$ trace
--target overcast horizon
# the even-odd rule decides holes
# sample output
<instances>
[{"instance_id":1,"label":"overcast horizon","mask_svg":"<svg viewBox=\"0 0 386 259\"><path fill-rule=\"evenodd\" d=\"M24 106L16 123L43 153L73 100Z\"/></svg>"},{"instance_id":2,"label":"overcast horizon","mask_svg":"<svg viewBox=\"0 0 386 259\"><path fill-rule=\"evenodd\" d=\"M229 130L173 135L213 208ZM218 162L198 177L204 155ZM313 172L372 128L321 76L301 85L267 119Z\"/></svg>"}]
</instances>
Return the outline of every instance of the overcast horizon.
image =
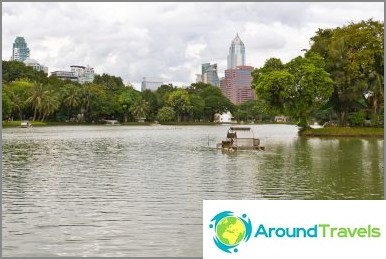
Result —
<instances>
[{"instance_id":1,"label":"overcast horizon","mask_svg":"<svg viewBox=\"0 0 386 259\"><path fill-rule=\"evenodd\" d=\"M71 2L53 3L2 3L2 60L8 61L12 54L12 45L17 36L24 37L31 52L31 58L48 67L50 72L57 70L70 70L70 65L91 65L97 74L106 73L123 78L125 84L132 83L138 90L143 76L163 78L165 83L172 83L178 86L188 85L195 81L195 74L201 74L201 63L217 63L219 78L224 75L229 47L237 32L246 46L246 65L260 68L269 57L278 57L285 63L297 56L303 54L301 50L310 48L309 40L319 28L333 28L346 25L351 22L372 19L379 21L384 21L384 2L320 3L242 3L205 3L184 2L180 3L75 3Z\"/></svg>"}]
</instances>

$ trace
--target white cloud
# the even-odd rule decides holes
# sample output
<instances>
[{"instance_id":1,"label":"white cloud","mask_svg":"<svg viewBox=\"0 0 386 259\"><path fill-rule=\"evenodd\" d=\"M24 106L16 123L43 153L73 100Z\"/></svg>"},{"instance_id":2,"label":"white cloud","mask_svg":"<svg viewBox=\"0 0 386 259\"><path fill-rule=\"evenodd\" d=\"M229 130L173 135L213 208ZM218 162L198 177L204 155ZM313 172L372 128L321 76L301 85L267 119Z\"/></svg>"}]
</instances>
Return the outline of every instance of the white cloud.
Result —
<instances>
[{"instance_id":1,"label":"white cloud","mask_svg":"<svg viewBox=\"0 0 386 259\"><path fill-rule=\"evenodd\" d=\"M140 85L143 76L160 77L178 84L189 84L195 80L195 74L200 73L202 63L210 62L218 64L219 76L223 76L230 43L238 32L246 47L247 63L256 67L261 66L268 57L278 57L286 61L301 54L301 49L309 47L309 40L319 28L334 27L371 18L383 21L384 13L384 3L255 3L248 2L238 3L195 3L191 2L179 3L65 3L15 3L7 2L2 4L2 58L7 61L12 53L12 44L17 36L24 36L31 51L31 57L48 66L50 71L68 69L73 64L93 66L97 73L107 73L122 77L124 81Z\"/></svg>"}]
</instances>

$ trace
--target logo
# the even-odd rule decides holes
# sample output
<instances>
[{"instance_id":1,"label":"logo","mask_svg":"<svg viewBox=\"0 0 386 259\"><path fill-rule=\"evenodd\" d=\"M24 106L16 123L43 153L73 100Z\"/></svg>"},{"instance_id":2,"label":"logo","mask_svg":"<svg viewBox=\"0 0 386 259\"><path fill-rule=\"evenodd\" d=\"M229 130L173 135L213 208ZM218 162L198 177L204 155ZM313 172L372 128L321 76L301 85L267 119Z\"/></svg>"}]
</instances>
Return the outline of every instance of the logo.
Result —
<instances>
[{"instance_id":1,"label":"logo","mask_svg":"<svg viewBox=\"0 0 386 259\"><path fill-rule=\"evenodd\" d=\"M213 239L216 246L221 250L228 253L238 253L238 247L242 242L247 242L251 236L252 231L252 227L251 220L243 213L241 217L234 215L233 211L224 211L214 216L210 222L209 227L214 230L214 235Z\"/></svg>"}]
</instances>

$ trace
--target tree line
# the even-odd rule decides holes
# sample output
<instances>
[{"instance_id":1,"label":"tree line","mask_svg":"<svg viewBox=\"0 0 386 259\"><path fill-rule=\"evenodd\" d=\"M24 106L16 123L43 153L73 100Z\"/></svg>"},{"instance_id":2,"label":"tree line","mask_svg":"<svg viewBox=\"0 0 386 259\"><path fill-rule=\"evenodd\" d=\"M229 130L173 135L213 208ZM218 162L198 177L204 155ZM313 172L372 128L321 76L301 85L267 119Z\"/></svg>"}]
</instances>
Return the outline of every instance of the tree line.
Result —
<instances>
[{"instance_id":1,"label":"tree line","mask_svg":"<svg viewBox=\"0 0 386 259\"><path fill-rule=\"evenodd\" d=\"M142 92L135 90L132 86L124 84L121 78L106 74L96 75L92 83L81 84L67 80L63 81L54 76L48 76L41 72L36 71L20 62L14 61L3 61L2 115L4 120L40 120L88 122L97 122L107 119L115 119L124 122L135 121L142 118L151 121L158 120L162 122L179 121L213 121L214 114L226 111L234 112L236 108L221 92L219 88L205 83L194 83L184 89L168 84L161 85L156 91L146 90Z\"/></svg>"},{"instance_id":2,"label":"tree line","mask_svg":"<svg viewBox=\"0 0 386 259\"><path fill-rule=\"evenodd\" d=\"M252 71L253 81L252 86L255 90L258 97L265 102L276 113L280 113L296 118L301 126L307 126L311 117L315 118L323 122L335 120L340 126L353 125L363 125L365 120L370 121L372 125L383 125L384 105L384 23L370 20L353 23L332 29L319 29L311 40L311 48L305 52L304 56L297 57L284 65L280 59L274 58L267 59L263 67Z\"/></svg>"}]
</instances>

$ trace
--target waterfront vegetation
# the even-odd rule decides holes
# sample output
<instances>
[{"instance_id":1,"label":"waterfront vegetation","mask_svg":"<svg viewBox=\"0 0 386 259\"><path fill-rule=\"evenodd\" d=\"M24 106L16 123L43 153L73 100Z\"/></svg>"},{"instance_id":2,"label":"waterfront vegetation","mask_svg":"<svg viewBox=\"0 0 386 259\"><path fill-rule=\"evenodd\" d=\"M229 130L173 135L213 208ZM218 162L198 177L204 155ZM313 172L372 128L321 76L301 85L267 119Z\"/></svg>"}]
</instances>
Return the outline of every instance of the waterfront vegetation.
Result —
<instances>
[{"instance_id":1,"label":"waterfront vegetation","mask_svg":"<svg viewBox=\"0 0 386 259\"><path fill-rule=\"evenodd\" d=\"M312 135L319 134L342 135L357 131L354 135L380 134L380 129L363 129L349 130L346 126L355 127L368 126L372 128L383 127L384 105L383 101L384 91L383 75L384 67L384 23L369 20L332 29L319 29L311 40L311 48L305 51L304 56L299 56L286 63L274 57L267 60L263 67L255 69L252 73L252 87L256 93L256 100L235 105L223 95L218 87L203 83L195 83L183 88L167 84L162 85L155 91L146 90L142 92L137 91L130 85L125 85L120 77L106 74L96 75L92 83L81 84L56 78L34 70L17 61L2 61L2 108L3 126L17 126L23 120L31 120L34 126L66 124L72 125L100 124L107 120L117 120L124 125L152 125L156 120L162 124L177 125L213 125L215 114L230 111L238 122L251 123L272 123L275 116L282 115L291 119L288 123L296 123L302 128L301 135ZM337 126L322 130L308 129L308 125L315 122Z\"/></svg>"},{"instance_id":2,"label":"waterfront vegetation","mask_svg":"<svg viewBox=\"0 0 386 259\"><path fill-rule=\"evenodd\" d=\"M311 40L311 48L305 51L304 57L299 56L284 65L280 59L274 58L268 59L263 67L253 71L253 86L259 98L263 99L276 113L281 113L294 118L298 120L300 126L306 128L312 118L323 124L328 121L336 121L339 126L361 126L365 124L373 126L383 126L384 102L383 104L384 85L384 23L368 20L332 29L319 29Z\"/></svg>"},{"instance_id":3,"label":"waterfront vegetation","mask_svg":"<svg viewBox=\"0 0 386 259\"><path fill-rule=\"evenodd\" d=\"M315 129L311 128L308 128L303 131L302 130L299 134L302 136L310 136L327 137L331 136L332 137L338 136L365 137L375 137L384 138L384 128L380 128L358 127L328 127L326 128L319 128Z\"/></svg>"}]
</instances>

